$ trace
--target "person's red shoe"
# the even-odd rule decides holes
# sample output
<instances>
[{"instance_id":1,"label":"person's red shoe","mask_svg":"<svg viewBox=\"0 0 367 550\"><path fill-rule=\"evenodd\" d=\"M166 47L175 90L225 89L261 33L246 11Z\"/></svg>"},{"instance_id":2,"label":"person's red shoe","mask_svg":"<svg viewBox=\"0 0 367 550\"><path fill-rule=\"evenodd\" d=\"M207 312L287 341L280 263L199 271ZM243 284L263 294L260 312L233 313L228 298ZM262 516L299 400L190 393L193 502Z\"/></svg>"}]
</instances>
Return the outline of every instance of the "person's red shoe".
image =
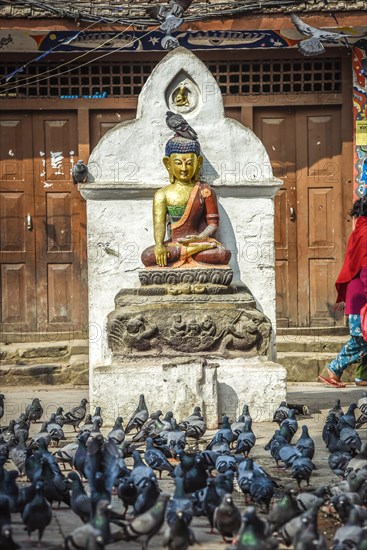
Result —
<instances>
[{"instance_id":1,"label":"person's red shoe","mask_svg":"<svg viewBox=\"0 0 367 550\"><path fill-rule=\"evenodd\" d=\"M336 388L345 388L346 386L346 384L331 378L327 378L320 375L319 374L318 379L323 382L326 386Z\"/></svg>"}]
</instances>

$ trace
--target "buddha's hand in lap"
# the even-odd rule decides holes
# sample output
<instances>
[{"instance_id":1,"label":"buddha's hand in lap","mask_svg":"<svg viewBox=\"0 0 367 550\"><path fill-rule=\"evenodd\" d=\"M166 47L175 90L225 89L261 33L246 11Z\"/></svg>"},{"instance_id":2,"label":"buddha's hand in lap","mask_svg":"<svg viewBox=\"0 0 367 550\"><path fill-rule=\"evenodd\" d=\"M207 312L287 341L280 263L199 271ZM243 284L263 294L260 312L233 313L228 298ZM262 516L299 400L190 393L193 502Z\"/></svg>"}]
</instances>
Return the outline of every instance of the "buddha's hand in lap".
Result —
<instances>
[{"instance_id":1,"label":"buddha's hand in lap","mask_svg":"<svg viewBox=\"0 0 367 550\"><path fill-rule=\"evenodd\" d=\"M154 251L157 265L162 266L162 267L167 265L167 248L166 246L162 244L163 245L157 245L154 247Z\"/></svg>"},{"instance_id":2,"label":"buddha's hand in lap","mask_svg":"<svg viewBox=\"0 0 367 550\"><path fill-rule=\"evenodd\" d=\"M180 238L177 239L177 242L185 246L190 245L188 244L195 243L204 242L206 241L208 237L207 236L193 235L187 235L186 237ZM211 244L211 248L214 248L218 245L215 243L209 243Z\"/></svg>"}]
</instances>

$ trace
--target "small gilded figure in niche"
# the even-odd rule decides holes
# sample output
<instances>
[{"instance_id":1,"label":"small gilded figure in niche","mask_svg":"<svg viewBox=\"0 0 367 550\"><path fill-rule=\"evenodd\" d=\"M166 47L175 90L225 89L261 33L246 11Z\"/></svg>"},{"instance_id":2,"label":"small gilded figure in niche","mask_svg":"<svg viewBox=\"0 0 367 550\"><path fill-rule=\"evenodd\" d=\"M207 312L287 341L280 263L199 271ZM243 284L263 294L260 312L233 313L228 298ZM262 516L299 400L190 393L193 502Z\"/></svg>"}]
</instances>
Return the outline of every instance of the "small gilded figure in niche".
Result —
<instances>
[{"instance_id":1,"label":"small gilded figure in niche","mask_svg":"<svg viewBox=\"0 0 367 550\"><path fill-rule=\"evenodd\" d=\"M188 96L188 89L185 85L180 85L177 92L175 99L175 105L178 106L189 106L190 104Z\"/></svg>"},{"instance_id":2,"label":"small gilded figure in niche","mask_svg":"<svg viewBox=\"0 0 367 550\"><path fill-rule=\"evenodd\" d=\"M181 136L178 128L175 135L167 142L163 162L169 174L170 184L158 190L154 195L153 208L154 237L155 245L149 247L142 252L142 261L145 267L151 267L155 266L175 268L186 267L210 267L227 266L231 256L230 252L219 241L214 238L219 226L219 215L216 194L209 184L200 182L199 176L203 161L199 141Z\"/></svg>"}]
</instances>

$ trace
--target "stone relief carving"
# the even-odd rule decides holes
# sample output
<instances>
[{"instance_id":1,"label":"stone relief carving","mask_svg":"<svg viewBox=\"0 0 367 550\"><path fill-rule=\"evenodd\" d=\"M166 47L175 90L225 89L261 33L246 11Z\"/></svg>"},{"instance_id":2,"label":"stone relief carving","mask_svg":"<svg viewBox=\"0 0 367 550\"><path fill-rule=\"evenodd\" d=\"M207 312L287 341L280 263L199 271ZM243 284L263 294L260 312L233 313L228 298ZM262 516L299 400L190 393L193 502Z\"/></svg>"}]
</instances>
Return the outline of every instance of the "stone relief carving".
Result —
<instances>
[{"instance_id":1,"label":"stone relief carving","mask_svg":"<svg viewBox=\"0 0 367 550\"><path fill-rule=\"evenodd\" d=\"M251 352L262 355L266 354L269 344L271 329L270 321L260 312L255 309L245 311L233 309L229 315L228 311L223 319L222 310L217 308L206 314L197 316L188 310L181 313L175 312L169 315L169 310L152 312L147 310L146 315L130 313L115 316L109 323L108 330L108 340L111 350L116 354L123 354L130 351L158 354L164 353L169 355L179 352L187 354L193 354L210 352L228 356L234 352Z\"/></svg>"}]
</instances>

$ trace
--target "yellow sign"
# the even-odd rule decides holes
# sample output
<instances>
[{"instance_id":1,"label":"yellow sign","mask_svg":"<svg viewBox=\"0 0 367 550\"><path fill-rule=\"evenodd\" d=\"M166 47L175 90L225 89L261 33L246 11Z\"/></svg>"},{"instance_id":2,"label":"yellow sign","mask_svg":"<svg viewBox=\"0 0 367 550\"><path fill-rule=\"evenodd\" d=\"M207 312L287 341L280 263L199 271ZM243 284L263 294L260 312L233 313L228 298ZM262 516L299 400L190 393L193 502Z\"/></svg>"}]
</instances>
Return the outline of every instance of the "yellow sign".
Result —
<instances>
[{"instance_id":1,"label":"yellow sign","mask_svg":"<svg viewBox=\"0 0 367 550\"><path fill-rule=\"evenodd\" d=\"M367 121L366 119L364 120L357 120L356 123L356 145L358 146L362 146L367 145Z\"/></svg>"}]
</instances>

